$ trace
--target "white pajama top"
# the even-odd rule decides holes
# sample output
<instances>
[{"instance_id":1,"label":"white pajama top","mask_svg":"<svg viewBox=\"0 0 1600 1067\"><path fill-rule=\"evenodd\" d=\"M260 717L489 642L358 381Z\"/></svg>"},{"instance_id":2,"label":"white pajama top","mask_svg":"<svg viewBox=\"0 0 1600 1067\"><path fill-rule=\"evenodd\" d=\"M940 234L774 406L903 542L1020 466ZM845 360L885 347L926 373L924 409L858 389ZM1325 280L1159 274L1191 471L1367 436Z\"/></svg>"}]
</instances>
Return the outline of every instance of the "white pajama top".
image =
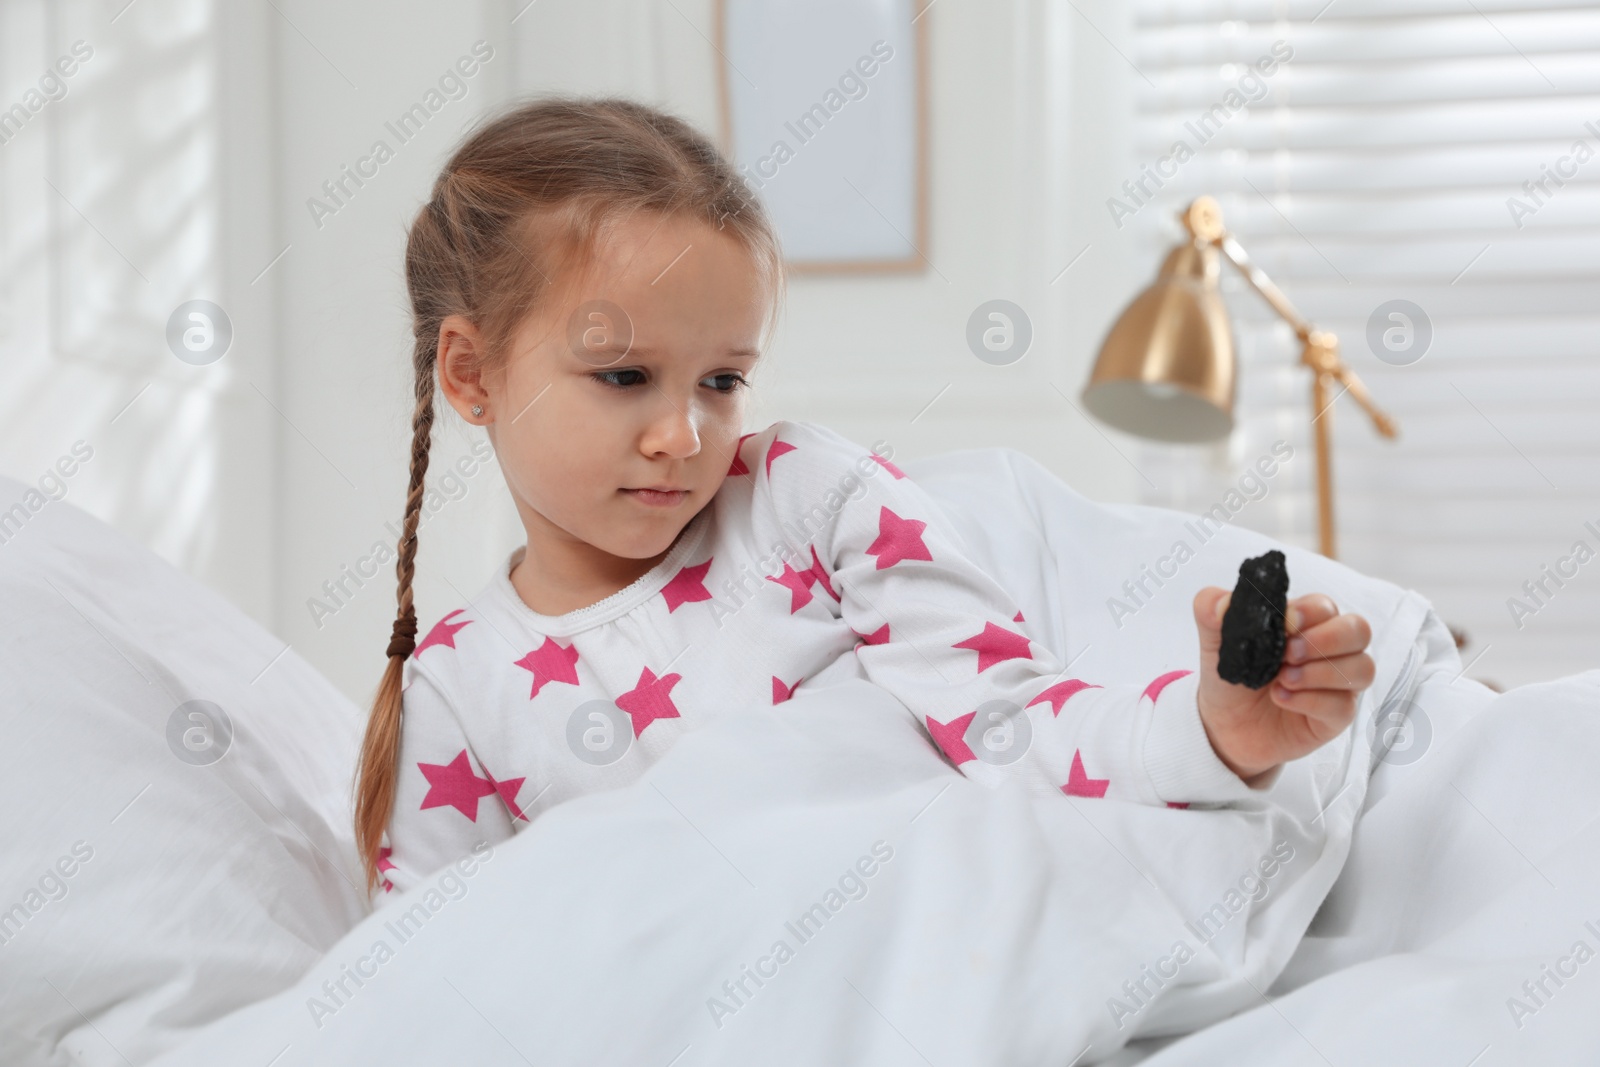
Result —
<instances>
[{"instance_id":1,"label":"white pajama top","mask_svg":"<svg viewBox=\"0 0 1600 1067\"><path fill-rule=\"evenodd\" d=\"M395 806L380 864L386 890L406 889L483 842L505 840L556 803L634 782L686 732L730 714L756 714L787 701L798 689L843 677L865 678L899 699L929 742L962 774L991 787L1012 779L1035 793L1172 806L1231 803L1271 787L1276 771L1251 788L1221 762L1207 739L1196 705L1197 675L1177 669L1141 684L1102 686L1072 675L1050 649L1029 639L1027 623L1006 590L963 554L932 499L890 461L817 424L781 421L741 439L728 476L711 502L688 523L660 563L620 592L561 616L539 615L522 602L508 578L520 548L477 597L438 620L405 663L402 737Z\"/></svg>"}]
</instances>

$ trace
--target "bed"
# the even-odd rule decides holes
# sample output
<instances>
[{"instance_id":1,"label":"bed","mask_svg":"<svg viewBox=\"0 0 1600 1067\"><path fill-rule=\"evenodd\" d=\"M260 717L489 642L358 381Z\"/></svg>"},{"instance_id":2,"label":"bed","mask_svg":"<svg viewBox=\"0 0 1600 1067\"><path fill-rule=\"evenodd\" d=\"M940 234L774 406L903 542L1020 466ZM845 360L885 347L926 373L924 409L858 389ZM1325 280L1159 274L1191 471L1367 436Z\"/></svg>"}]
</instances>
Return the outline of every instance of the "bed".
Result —
<instances>
[{"instance_id":1,"label":"bed","mask_svg":"<svg viewBox=\"0 0 1600 1067\"><path fill-rule=\"evenodd\" d=\"M1377 677L1344 735L1286 769L1267 795L1234 808L1164 809L980 787L944 764L894 699L843 668L799 689L789 702L688 735L637 784L551 809L512 840L460 860L409 893L366 900L347 814L362 713L294 653L220 599L67 503L44 503L0 545L1 798L7 816L0 909L0 1062L21 1065L424 1063L1022 1065L1579 1063L1600 1047L1600 780L1600 669L1498 694L1465 677L1450 634L1423 596L1241 528L1201 526L1177 511L1091 503L1018 452L986 448L904 464L947 512L969 549L1018 598L1031 636L1104 685L1197 665L1189 601L1201 585L1231 586L1240 559L1277 546L1288 554L1292 596L1321 590L1371 622ZM1196 551L1128 615L1106 604L1182 539ZM23 500L27 487L0 481L0 501Z\"/></svg>"}]
</instances>

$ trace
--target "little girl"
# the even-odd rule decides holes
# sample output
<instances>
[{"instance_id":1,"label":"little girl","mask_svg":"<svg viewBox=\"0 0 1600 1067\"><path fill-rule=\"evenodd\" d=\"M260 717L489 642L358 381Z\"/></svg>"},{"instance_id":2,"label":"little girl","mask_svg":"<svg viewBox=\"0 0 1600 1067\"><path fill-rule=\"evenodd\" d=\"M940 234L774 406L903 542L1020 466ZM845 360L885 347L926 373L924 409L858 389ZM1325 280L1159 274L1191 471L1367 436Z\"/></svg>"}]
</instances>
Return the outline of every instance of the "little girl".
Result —
<instances>
[{"instance_id":1,"label":"little girl","mask_svg":"<svg viewBox=\"0 0 1600 1067\"><path fill-rule=\"evenodd\" d=\"M718 150L684 122L627 100L546 99L523 106L478 129L448 163L410 230L405 267L414 316L415 398L410 482L398 564L399 610L361 756L355 825L370 887L406 889L480 843L504 840L556 803L633 782L689 729L784 703L800 688L863 677L895 695L959 772L991 786L1013 777L1035 792L1180 807L1245 799L1273 784L1281 763L1312 751L1344 729L1373 673L1367 624L1317 594L1290 602L1287 667L1261 692L1222 682L1215 672L1226 590L1207 588L1194 599L1201 672L1172 671L1142 685L1102 686L1069 675L995 580L963 556L932 500L881 451L867 451L822 426L785 421L744 433L745 395L784 285L779 244L768 216ZM486 428L526 532L526 540L469 605L448 612L418 643L411 582L437 390L466 421Z\"/></svg>"}]
</instances>

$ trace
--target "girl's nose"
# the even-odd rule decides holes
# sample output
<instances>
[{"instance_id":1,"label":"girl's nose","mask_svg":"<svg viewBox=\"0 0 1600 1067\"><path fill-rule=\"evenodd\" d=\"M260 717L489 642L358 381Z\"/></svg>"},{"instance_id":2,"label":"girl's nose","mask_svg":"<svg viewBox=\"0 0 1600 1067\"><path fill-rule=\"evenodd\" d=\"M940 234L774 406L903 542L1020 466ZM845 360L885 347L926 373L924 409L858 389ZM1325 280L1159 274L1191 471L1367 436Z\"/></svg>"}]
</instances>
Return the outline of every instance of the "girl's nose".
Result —
<instances>
[{"instance_id":1,"label":"girl's nose","mask_svg":"<svg viewBox=\"0 0 1600 1067\"><path fill-rule=\"evenodd\" d=\"M666 455L675 458L690 458L700 450L700 439L691 408L682 405L663 394L659 394L660 408L645 430L640 449L650 455Z\"/></svg>"}]
</instances>

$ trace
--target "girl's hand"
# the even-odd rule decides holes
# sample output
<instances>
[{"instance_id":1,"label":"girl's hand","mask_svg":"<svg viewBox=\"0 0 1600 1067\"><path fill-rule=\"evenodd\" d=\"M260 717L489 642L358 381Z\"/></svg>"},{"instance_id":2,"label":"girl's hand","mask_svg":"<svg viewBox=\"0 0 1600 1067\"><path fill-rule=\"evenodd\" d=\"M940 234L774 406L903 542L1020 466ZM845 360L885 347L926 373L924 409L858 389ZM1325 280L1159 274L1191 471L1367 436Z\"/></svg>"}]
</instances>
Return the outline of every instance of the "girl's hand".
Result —
<instances>
[{"instance_id":1,"label":"girl's hand","mask_svg":"<svg viewBox=\"0 0 1600 1067\"><path fill-rule=\"evenodd\" d=\"M1365 651L1372 635L1367 621L1359 615L1341 614L1329 596L1315 593L1287 601L1287 639L1283 665L1274 681L1260 691L1225 682L1217 674L1222 619L1232 595L1229 590L1207 586L1195 596L1193 607L1201 649L1201 672L1197 698L1202 722L1218 758L1247 783L1281 763L1311 753L1344 730L1353 719L1359 695L1375 677L1375 662Z\"/></svg>"}]
</instances>

